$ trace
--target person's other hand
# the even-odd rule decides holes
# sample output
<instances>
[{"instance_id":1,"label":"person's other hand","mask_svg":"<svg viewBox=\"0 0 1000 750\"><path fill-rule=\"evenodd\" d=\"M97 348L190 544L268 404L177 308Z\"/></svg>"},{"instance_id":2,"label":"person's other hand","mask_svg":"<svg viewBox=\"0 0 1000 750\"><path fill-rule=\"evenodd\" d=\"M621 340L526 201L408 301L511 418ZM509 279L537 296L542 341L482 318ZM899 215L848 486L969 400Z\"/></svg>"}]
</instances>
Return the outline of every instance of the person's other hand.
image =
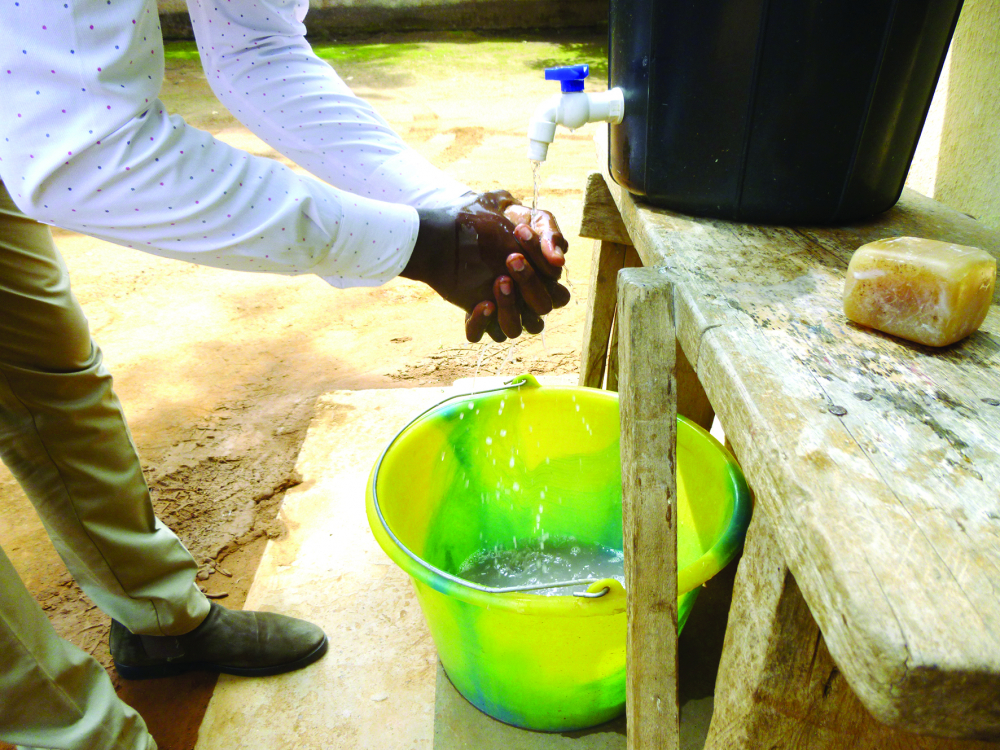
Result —
<instances>
[{"instance_id":1,"label":"person's other hand","mask_svg":"<svg viewBox=\"0 0 1000 750\"><path fill-rule=\"evenodd\" d=\"M531 218L531 210L519 211L512 196L504 191L482 194L461 209L419 210L420 228L412 256L401 275L427 283L444 298L466 311L466 334L469 341L479 341L485 331L497 342L518 336L524 330L537 334L545 327L541 316L569 301L569 291L558 283L566 244L551 214L536 217L537 234L528 223L517 224L503 212L511 209L515 219Z\"/></svg>"}]
</instances>

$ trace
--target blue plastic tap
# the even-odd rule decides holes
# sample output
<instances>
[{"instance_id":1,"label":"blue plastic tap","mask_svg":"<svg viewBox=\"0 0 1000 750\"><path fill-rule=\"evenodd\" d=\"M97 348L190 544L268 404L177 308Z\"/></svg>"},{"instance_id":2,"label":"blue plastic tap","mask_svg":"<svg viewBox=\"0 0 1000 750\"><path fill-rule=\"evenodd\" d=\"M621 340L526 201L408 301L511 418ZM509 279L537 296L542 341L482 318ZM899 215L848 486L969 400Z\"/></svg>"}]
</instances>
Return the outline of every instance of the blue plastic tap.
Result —
<instances>
[{"instance_id":1,"label":"blue plastic tap","mask_svg":"<svg viewBox=\"0 0 1000 750\"><path fill-rule=\"evenodd\" d=\"M584 90L584 79L588 77L589 73L589 64L581 64L576 65L545 69L545 80L557 80L561 82L561 89L563 93L580 92Z\"/></svg>"},{"instance_id":2,"label":"blue plastic tap","mask_svg":"<svg viewBox=\"0 0 1000 750\"><path fill-rule=\"evenodd\" d=\"M562 125L572 130L588 123L597 122L621 123L624 116L624 94L620 87L601 92L584 92L584 80L589 74L589 64L577 65L545 69L545 80L556 80L561 82L562 93L551 95L537 107L528 124L528 159L539 163L546 159L549 144L553 142L557 125Z\"/></svg>"}]
</instances>

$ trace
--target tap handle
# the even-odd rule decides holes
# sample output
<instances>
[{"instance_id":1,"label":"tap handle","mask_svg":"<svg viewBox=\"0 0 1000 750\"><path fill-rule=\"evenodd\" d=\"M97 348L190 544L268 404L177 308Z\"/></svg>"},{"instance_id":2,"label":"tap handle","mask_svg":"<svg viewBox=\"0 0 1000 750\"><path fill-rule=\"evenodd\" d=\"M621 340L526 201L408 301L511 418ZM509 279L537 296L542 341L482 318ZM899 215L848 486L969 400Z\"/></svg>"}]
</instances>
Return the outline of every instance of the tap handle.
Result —
<instances>
[{"instance_id":1,"label":"tap handle","mask_svg":"<svg viewBox=\"0 0 1000 750\"><path fill-rule=\"evenodd\" d=\"M562 92L579 92L584 90L584 80L589 74L589 64L576 65L552 68L545 69L545 80L557 80L561 82L561 88Z\"/></svg>"}]
</instances>

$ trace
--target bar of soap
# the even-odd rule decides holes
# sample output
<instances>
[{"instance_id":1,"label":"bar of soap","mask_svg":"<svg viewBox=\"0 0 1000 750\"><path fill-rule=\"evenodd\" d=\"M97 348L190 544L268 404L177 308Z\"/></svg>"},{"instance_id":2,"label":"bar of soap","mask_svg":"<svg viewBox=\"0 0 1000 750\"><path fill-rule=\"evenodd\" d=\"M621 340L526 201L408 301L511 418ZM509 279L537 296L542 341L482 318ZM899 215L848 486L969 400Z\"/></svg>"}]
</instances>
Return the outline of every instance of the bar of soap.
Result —
<instances>
[{"instance_id":1,"label":"bar of soap","mask_svg":"<svg viewBox=\"0 0 1000 750\"><path fill-rule=\"evenodd\" d=\"M865 244L852 255L846 278L843 301L845 314L852 321L899 337L930 346L946 346L967 336L979 328L989 311L996 280L996 260L988 253L978 248L914 237L897 237Z\"/></svg>"}]
</instances>

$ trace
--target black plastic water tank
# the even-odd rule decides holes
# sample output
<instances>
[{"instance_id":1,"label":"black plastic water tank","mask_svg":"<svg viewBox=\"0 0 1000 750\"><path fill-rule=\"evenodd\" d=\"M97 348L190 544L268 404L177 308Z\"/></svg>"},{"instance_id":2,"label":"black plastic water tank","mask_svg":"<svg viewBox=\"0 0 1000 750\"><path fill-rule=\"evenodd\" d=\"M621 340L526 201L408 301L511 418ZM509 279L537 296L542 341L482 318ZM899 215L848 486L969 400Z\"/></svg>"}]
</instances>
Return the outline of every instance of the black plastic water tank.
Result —
<instances>
[{"instance_id":1,"label":"black plastic water tank","mask_svg":"<svg viewBox=\"0 0 1000 750\"><path fill-rule=\"evenodd\" d=\"M610 171L616 181L648 202L680 212L760 223L842 223L878 214L894 205L900 196L963 0L610 0L609 85L625 92L625 119L609 129Z\"/></svg>"}]
</instances>

